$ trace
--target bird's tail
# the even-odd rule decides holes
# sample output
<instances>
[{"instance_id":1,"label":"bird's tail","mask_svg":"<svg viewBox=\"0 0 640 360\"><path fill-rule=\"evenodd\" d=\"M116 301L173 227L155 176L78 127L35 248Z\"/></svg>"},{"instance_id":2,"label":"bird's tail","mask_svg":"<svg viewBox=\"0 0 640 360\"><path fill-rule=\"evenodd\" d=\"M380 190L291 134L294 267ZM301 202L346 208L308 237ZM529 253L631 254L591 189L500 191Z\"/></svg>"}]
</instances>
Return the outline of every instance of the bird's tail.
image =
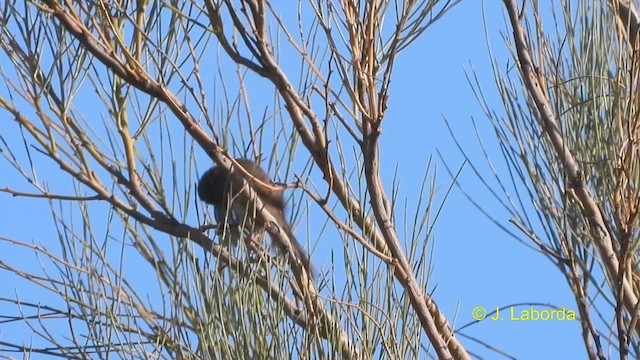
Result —
<instances>
[{"instance_id":1,"label":"bird's tail","mask_svg":"<svg viewBox=\"0 0 640 360\"><path fill-rule=\"evenodd\" d=\"M292 231L290 226L287 224L283 227L296 253L298 258L306 269L312 278L315 279L317 274L315 269L311 262L310 256L307 252L298 241Z\"/></svg>"}]
</instances>

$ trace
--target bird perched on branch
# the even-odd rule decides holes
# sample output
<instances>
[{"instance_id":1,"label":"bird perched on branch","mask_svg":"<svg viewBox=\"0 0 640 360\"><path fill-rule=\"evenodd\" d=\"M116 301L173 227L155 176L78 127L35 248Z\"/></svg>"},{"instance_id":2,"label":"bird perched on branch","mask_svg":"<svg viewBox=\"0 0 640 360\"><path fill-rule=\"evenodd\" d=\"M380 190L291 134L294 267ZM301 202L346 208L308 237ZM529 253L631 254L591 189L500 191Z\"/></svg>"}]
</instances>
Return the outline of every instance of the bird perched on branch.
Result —
<instances>
[{"instance_id":1,"label":"bird perched on branch","mask_svg":"<svg viewBox=\"0 0 640 360\"><path fill-rule=\"evenodd\" d=\"M213 206L216 220L221 226L236 226L248 233L254 233L261 230L266 230L271 236L272 240L282 252L284 245L277 243L277 232L281 230L286 234L298 258L311 274L315 271L311 267L309 256L294 236L290 226L284 216L285 203L284 198L284 187L273 183L267 173L254 161L242 158L234 159L243 168L244 172L234 164L229 172L219 166L212 167L203 174L198 184L198 194L201 200ZM256 193L265 209L271 214L276 221L276 226L266 224L259 214L261 210L254 206L255 202L250 201L249 195L243 190L244 186L251 186Z\"/></svg>"}]
</instances>

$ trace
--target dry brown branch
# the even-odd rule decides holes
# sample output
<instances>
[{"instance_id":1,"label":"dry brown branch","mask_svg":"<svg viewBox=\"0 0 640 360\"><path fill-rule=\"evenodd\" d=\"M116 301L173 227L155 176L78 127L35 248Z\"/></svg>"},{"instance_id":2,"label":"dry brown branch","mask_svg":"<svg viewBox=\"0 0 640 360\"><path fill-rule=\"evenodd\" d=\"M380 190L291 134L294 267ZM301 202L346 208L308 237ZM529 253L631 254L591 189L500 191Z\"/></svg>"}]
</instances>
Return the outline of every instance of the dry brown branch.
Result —
<instances>
[{"instance_id":1,"label":"dry brown branch","mask_svg":"<svg viewBox=\"0 0 640 360\"><path fill-rule=\"evenodd\" d=\"M552 144L567 180L567 196L575 200L579 206L582 217L588 221L590 236L598 250L600 258L606 269L607 277L619 281L621 285L620 296L625 308L628 313L633 313L638 302L638 298L634 290L634 285L620 273L620 259L612 246L614 242L608 229L609 225L600 210L596 199L585 181L585 175L563 135L558 118L553 112L553 106L544 90L543 80L537 66L533 61L534 56L527 44L527 36L518 16L518 11L516 2L512 0L504 0L512 27L514 40L516 47L518 63L525 85L536 106L539 116L539 120L546 135ZM636 333L640 332L640 328L636 328Z\"/></svg>"}]
</instances>

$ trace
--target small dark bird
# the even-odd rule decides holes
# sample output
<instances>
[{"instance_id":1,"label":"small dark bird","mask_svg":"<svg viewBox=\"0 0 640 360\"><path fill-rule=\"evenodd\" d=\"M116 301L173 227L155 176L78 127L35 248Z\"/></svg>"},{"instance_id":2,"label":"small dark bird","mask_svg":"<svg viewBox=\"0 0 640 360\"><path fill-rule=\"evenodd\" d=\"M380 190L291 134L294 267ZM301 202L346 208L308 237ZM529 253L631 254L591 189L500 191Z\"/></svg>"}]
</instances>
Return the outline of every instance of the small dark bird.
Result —
<instances>
[{"instance_id":1,"label":"small dark bird","mask_svg":"<svg viewBox=\"0 0 640 360\"><path fill-rule=\"evenodd\" d=\"M300 260L310 273L314 272L311 266L309 256L294 236L290 226L284 216L285 203L284 198L284 187L273 183L267 173L254 161L242 158L234 159L251 176L247 176L233 164L229 173L219 166L212 167L203 174L198 184L198 194L201 200L213 206L216 220L219 224L240 227L250 234L264 229L271 234L275 242L276 237L272 235L278 231L272 226L268 226L258 214L260 209L250 206L249 196L242 191L243 187L249 184L257 194L265 208L274 218L277 222L276 226L285 232ZM281 245L277 244L281 250Z\"/></svg>"}]
</instances>

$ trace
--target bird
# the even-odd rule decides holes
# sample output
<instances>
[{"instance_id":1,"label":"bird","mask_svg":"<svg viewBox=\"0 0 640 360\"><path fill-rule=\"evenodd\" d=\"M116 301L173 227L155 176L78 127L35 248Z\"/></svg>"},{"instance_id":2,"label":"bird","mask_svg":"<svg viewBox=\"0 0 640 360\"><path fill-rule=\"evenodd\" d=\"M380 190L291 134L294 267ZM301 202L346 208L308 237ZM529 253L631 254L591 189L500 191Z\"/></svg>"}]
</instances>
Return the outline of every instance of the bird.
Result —
<instances>
[{"instance_id":1,"label":"bird","mask_svg":"<svg viewBox=\"0 0 640 360\"><path fill-rule=\"evenodd\" d=\"M273 217L276 221L277 228L283 230L289 239L298 258L311 274L315 272L310 262L310 257L298 241L284 215L286 204L284 197L285 187L274 183L269 176L256 161L244 158L237 158L229 171L217 165L207 170L201 177L198 183L198 196L204 202L214 207L214 215L219 225L239 227L248 233L266 230L280 251L284 251L284 245L277 243L278 238L275 234L279 231L265 222L259 214L260 210L250 204L250 198L243 189L248 183L253 188L265 208ZM237 168L238 165L246 171L247 175ZM231 242L237 241L238 235Z\"/></svg>"}]
</instances>

